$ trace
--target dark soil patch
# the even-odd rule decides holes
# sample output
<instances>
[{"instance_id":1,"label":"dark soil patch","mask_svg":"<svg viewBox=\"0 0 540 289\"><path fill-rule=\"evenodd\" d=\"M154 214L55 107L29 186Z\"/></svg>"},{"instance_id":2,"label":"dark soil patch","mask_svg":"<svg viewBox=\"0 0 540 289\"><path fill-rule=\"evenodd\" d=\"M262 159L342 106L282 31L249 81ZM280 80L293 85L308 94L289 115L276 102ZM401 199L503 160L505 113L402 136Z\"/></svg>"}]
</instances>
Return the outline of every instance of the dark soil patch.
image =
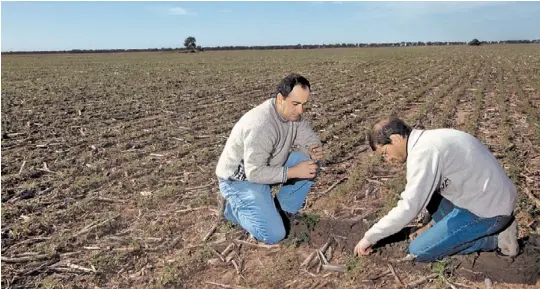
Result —
<instances>
[{"instance_id":1,"label":"dark soil patch","mask_svg":"<svg viewBox=\"0 0 540 289\"><path fill-rule=\"evenodd\" d=\"M305 215L296 219L291 226L287 240L291 240L295 238L300 238L304 237L306 233L309 235L309 247L320 247L324 245L330 236L335 236L339 246L336 249L343 252L348 251L352 253L354 248L365 232L370 227L365 222L358 218L356 219L319 219L314 226L310 223L310 218Z\"/></svg>"},{"instance_id":2,"label":"dark soil patch","mask_svg":"<svg viewBox=\"0 0 540 289\"><path fill-rule=\"evenodd\" d=\"M539 279L540 275L540 236L536 235L532 235L525 240L521 240L521 253L515 258L500 256L494 252L485 252L478 255L473 254L465 256L456 256L455 258L463 262L459 266L465 270L458 270L458 274L472 281L481 281L485 278L489 278L494 281L507 283L535 285Z\"/></svg>"},{"instance_id":3,"label":"dark soil patch","mask_svg":"<svg viewBox=\"0 0 540 289\"><path fill-rule=\"evenodd\" d=\"M524 240L520 240L522 251L515 259L497 255L495 252L485 252L463 256L457 255L452 257L452 264L457 267L455 274L473 281L482 281L489 277L492 281L519 284L536 284L540 274L540 236L534 235ZM314 228L310 217L301 216L292 224L289 235L284 242L306 238L306 233L309 237L309 247L320 248L325 244L330 236L336 236L337 245L334 251L352 255L357 243L375 220L354 218L350 219L319 219ZM374 247L374 251L369 257L372 262L383 264L401 259L407 255L408 239L409 230L407 228L383 240ZM421 274L430 272L431 263L404 262L397 265L402 270Z\"/></svg>"}]
</instances>

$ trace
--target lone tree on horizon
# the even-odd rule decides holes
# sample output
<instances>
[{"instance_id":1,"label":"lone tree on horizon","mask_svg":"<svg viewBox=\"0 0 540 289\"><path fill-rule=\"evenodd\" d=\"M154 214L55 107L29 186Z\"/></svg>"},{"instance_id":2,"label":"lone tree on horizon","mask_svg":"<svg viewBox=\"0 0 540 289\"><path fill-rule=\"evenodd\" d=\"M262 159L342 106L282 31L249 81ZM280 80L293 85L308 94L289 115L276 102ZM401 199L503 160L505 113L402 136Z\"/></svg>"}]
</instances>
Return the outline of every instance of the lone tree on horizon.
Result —
<instances>
[{"instance_id":1,"label":"lone tree on horizon","mask_svg":"<svg viewBox=\"0 0 540 289\"><path fill-rule=\"evenodd\" d=\"M468 43L470 44L468 45L477 46L481 45L481 42L477 39L476 38L474 39Z\"/></svg>"},{"instance_id":2,"label":"lone tree on horizon","mask_svg":"<svg viewBox=\"0 0 540 289\"><path fill-rule=\"evenodd\" d=\"M192 36L190 36L186 38L184 42L184 47L185 45L186 49L191 50L193 52L197 51L196 50L196 38Z\"/></svg>"}]
</instances>

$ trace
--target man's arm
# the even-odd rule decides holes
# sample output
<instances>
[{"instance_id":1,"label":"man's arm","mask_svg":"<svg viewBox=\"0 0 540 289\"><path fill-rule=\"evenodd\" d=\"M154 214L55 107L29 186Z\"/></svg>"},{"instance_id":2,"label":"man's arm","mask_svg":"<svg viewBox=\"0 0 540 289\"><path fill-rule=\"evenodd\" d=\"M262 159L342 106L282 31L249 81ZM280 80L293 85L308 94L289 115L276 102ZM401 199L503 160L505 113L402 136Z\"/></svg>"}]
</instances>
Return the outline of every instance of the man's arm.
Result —
<instances>
[{"instance_id":1,"label":"man's arm","mask_svg":"<svg viewBox=\"0 0 540 289\"><path fill-rule=\"evenodd\" d=\"M398 232L415 218L418 214L428 203L433 193L437 188L439 183L441 172L441 167L438 150L431 144L425 148L415 152L408 156L407 167L407 185L397 205L387 215L382 218L365 233L364 237L370 244L374 244L380 240Z\"/></svg>"},{"instance_id":2,"label":"man's arm","mask_svg":"<svg viewBox=\"0 0 540 289\"><path fill-rule=\"evenodd\" d=\"M320 139L314 131L308 121L304 117L303 116L297 129L297 133L293 145L299 146L301 151L309 155L309 147L314 144L322 147L322 143L321 143Z\"/></svg>"},{"instance_id":3,"label":"man's arm","mask_svg":"<svg viewBox=\"0 0 540 289\"><path fill-rule=\"evenodd\" d=\"M246 177L249 182L261 184L268 184L283 183L287 181L287 168L283 167L273 167L268 165L268 162L272 153L275 140L275 135L271 128L265 127L262 125L256 125L245 129L244 134L244 162Z\"/></svg>"}]
</instances>

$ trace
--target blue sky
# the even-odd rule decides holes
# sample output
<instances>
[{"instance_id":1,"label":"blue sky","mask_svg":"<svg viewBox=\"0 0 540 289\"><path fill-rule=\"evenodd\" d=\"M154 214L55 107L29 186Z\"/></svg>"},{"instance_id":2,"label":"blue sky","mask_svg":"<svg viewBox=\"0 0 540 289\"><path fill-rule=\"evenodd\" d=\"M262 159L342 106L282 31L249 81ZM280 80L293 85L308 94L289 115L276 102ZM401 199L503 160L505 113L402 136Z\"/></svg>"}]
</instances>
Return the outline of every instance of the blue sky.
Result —
<instances>
[{"instance_id":1,"label":"blue sky","mask_svg":"<svg viewBox=\"0 0 540 289\"><path fill-rule=\"evenodd\" d=\"M1 13L1 51L26 50L49 50L180 47L187 36L195 36L200 46L246 45L273 45L391 42L410 41L469 41L475 37L481 40L540 39L540 2L2 2Z\"/></svg>"}]
</instances>

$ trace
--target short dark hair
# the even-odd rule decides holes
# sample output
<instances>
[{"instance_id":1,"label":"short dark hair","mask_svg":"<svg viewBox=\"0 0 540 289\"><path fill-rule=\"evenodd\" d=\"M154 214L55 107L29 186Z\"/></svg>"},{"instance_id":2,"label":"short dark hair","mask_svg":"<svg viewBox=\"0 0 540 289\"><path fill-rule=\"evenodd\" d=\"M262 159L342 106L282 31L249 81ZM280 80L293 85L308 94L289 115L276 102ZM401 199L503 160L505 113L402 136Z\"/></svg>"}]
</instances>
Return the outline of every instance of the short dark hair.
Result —
<instances>
[{"instance_id":1,"label":"short dark hair","mask_svg":"<svg viewBox=\"0 0 540 289\"><path fill-rule=\"evenodd\" d=\"M281 93L284 98L288 97L289 93L293 90L296 85L301 85L302 88L307 88L311 90L310 84L308 80L304 77L296 73L293 73L288 75L280 81L277 87L277 90L275 94L277 96L278 93Z\"/></svg>"},{"instance_id":2,"label":"short dark hair","mask_svg":"<svg viewBox=\"0 0 540 289\"><path fill-rule=\"evenodd\" d=\"M396 117L392 117L378 122L369 133L368 136L369 144L372 150L375 151L377 146L382 145L390 144L391 142L390 136L396 134L400 135L405 138L408 138L412 130L413 129L402 120Z\"/></svg>"}]
</instances>

